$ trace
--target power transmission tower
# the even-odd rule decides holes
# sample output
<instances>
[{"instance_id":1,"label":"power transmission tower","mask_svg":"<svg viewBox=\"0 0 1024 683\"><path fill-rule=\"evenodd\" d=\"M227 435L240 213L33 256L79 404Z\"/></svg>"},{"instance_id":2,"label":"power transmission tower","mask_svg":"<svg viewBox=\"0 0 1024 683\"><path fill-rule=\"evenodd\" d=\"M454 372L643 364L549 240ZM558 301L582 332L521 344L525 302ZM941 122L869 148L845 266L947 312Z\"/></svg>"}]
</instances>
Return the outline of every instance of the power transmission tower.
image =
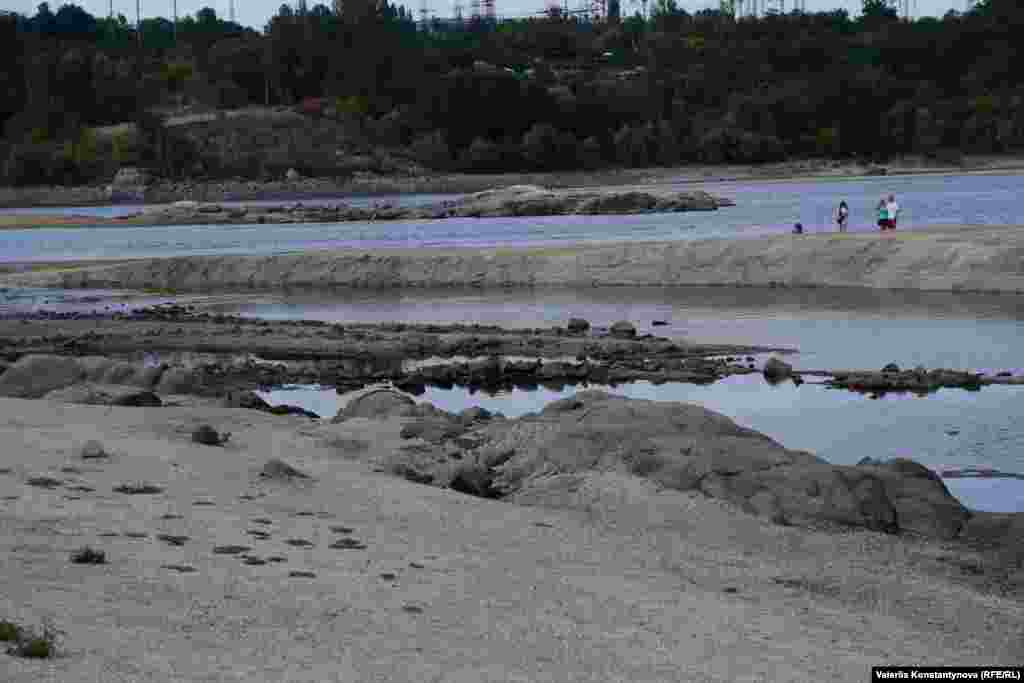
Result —
<instances>
[{"instance_id":1,"label":"power transmission tower","mask_svg":"<svg viewBox=\"0 0 1024 683\"><path fill-rule=\"evenodd\" d=\"M428 30L428 15L429 11L428 9L427 0L421 0L420 8L419 9L421 30L425 32Z\"/></svg>"},{"instance_id":2,"label":"power transmission tower","mask_svg":"<svg viewBox=\"0 0 1024 683\"><path fill-rule=\"evenodd\" d=\"M234 0L229 0L229 18L230 22L235 23L235 4Z\"/></svg>"},{"instance_id":3,"label":"power transmission tower","mask_svg":"<svg viewBox=\"0 0 1024 683\"><path fill-rule=\"evenodd\" d=\"M457 25L461 26L463 23L463 4L461 0L457 0L454 4L453 12L455 21Z\"/></svg>"}]
</instances>

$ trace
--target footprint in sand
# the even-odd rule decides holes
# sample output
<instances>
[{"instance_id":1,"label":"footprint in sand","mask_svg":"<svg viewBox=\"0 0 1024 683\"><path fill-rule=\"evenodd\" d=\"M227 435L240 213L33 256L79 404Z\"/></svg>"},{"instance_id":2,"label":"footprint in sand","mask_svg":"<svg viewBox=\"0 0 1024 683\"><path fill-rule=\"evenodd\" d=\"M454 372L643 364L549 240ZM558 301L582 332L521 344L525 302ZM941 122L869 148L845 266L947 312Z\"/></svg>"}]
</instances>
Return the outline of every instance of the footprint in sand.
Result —
<instances>
[{"instance_id":1,"label":"footprint in sand","mask_svg":"<svg viewBox=\"0 0 1024 683\"><path fill-rule=\"evenodd\" d=\"M163 542L173 546L182 546L189 540L188 536L181 535L159 534L155 538Z\"/></svg>"},{"instance_id":2,"label":"footprint in sand","mask_svg":"<svg viewBox=\"0 0 1024 683\"><path fill-rule=\"evenodd\" d=\"M198 571L193 567L186 565L167 564L162 566L162 568L178 572L179 573L193 573Z\"/></svg>"},{"instance_id":3,"label":"footprint in sand","mask_svg":"<svg viewBox=\"0 0 1024 683\"><path fill-rule=\"evenodd\" d=\"M307 548L312 547L315 545L313 542L303 539L289 539L284 542L290 546L300 548Z\"/></svg>"},{"instance_id":4,"label":"footprint in sand","mask_svg":"<svg viewBox=\"0 0 1024 683\"><path fill-rule=\"evenodd\" d=\"M294 570L289 572L289 577L296 578L316 578L316 574L314 572Z\"/></svg>"},{"instance_id":5,"label":"footprint in sand","mask_svg":"<svg viewBox=\"0 0 1024 683\"><path fill-rule=\"evenodd\" d=\"M63 482L55 478L44 476L37 476L35 477L31 477L25 482L30 486L51 489L61 485Z\"/></svg>"},{"instance_id":6,"label":"footprint in sand","mask_svg":"<svg viewBox=\"0 0 1024 683\"><path fill-rule=\"evenodd\" d=\"M367 548L367 545L358 540L353 538L343 538L329 545L329 549L351 549L358 550Z\"/></svg>"},{"instance_id":7,"label":"footprint in sand","mask_svg":"<svg viewBox=\"0 0 1024 683\"><path fill-rule=\"evenodd\" d=\"M237 545L225 545L221 546L215 546L212 551L215 554L219 554L236 555L250 551L252 548L247 546Z\"/></svg>"},{"instance_id":8,"label":"footprint in sand","mask_svg":"<svg viewBox=\"0 0 1024 683\"><path fill-rule=\"evenodd\" d=\"M254 523L264 525L273 525L273 520L266 518L256 518L251 521Z\"/></svg>"},{"instance_id":9,"label":"footprint in sand","mask_svg":"<svg viewBox=\"0 0 1024 683\"><path fill-rule=\"evenodd\" d=\"M354 529L350 527L337 525L338 526L330 526L329 529L332 533L345 534L350 534L354 532Z\"/></svg>"},{"instance_id":10,"label":"footprint in sand","mask_svg":"<svg viewBox=\"0 0 1024 683\"><path fill-rule=\"evenodd\" d=\"M248 530L247 534L259 540L266 540L270 538L271 534L267 532L260 530Z\"/></svg>"}]
</instances>

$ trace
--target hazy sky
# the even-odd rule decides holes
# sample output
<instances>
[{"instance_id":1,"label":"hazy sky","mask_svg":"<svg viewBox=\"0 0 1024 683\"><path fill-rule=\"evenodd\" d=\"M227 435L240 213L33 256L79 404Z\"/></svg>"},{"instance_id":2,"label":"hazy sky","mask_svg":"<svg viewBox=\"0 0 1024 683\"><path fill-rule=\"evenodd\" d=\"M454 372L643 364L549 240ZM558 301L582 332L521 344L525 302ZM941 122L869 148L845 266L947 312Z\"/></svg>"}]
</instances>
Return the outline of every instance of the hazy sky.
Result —
<instances>
[{"instance_id":1,"label":"hazy sky","mask_svg":"<svg viewBox=\"0 0 1024 683\"><path fill-rule=\"evenodd\" d=\"M270 15L276 12L284 0L234 0L237 21L261 30ZM546 0L496 0L498 16L523 16L543 10ZM224 19L229 16L230 0L178 0L178 15L193 14L204 6L212 6ZM965 0L916 0L918 15L941 15L952 9L963 10ZM853 14L860 12L861 0L806 0L807 11L821 11L843 7ZM141 0L143 17L160 15L168 17L172 14L173 0ZM0 9L32 14L41 0L0 0ZM105 16L109 10L109 0L79 0L78 4L94 15ZM452 16L453 0L427 0L427 7L439 16ZM676 0L680 7L690 12L718 5L718 0ZM134 20L136 9L134 0L113 0L114 14L122 13L130 19ZM421 0L396 0L418 15ZM624 14L640 6L629 0L622 0ZM570 8L576 7L581 0L567 0ZM55 10L62 2L51 0L51 7ZM311 7L318 0L306 0ZM461 0L467 8L470 0ZM295 5L295 0L289 0L289 4ZM793 0L787 0L787 9Z\"/></svg>"}]
</instances>

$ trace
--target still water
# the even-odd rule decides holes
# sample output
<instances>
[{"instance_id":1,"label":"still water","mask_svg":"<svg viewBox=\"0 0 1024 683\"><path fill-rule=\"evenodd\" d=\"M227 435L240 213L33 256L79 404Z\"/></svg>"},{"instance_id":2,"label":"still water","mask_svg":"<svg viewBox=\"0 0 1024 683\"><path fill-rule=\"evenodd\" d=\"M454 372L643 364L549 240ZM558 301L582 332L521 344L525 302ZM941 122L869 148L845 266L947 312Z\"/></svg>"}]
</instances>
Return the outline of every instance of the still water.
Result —
<instances>
[{"instance_id":1,"label":"still water","mask_svg":"<svg viewBox=\"0 0 1024 683\"><path fill-rule=\"evenodd\" d=\"M772 386L757 375L731 377L707 386L676 383L654 385L643 381L611 387L595 387L618 395L649 400L693 402L726 415L745 426L761 431L790 448L807 450L833 463L853 465L866 456L877 458L909 457L932 468L982 466L1024 475L1024 427L1018 417L1024 405L1024 387L992 386L976 392L949 389L924 397L889 395L876 399L807 382L798 387L788 382ZM424 394L413 398L453 412L477 405L511 418L541 410L545 404L581 391L582 387L527 390L518 389L490 394L461 388L445 389L429 387ZM993 511L1024 511L1024 481L1015 479L946 479L946 485L969 507ZM330 418L350 399L329 388L295 386L260 392L268 402L298 405Z\"/></svg>"},{"instance_id":2,"label":"still water","mask_svg":"<svg viewBox=\"0 0 1024 683\"><path fill-rule=\"evenodd\" d=\"M849 288L781 289L718 287L619 287L582 290L547 289L481 290L462 289L373 291L345 290L252 295L211 305L212 310L268 319L312 319L336 322L375 322L497 324L508 328L564 326L570 317L582 317L599 327L624 319L634 323L639 332L703 343L731 343L799 349L799 354L789 360L803 370L878 369L890 362L909 367L920 365L978 371L1024 371L1024 300L1020 297L935 292L879 291ZM668 326L653 326L654 321L668 322Z\"/></svg>"},{"instance_id":3,"label":"still water","mask_svg":"<svg viewBox=\"0 0 1024 683\"><path fill-rule=\"evenodd\" d=\"M679 189L701 188L733 199L738 205L717 211L627 216L581 216L463 219L369 223L147 227L130 226L57 229L7 230L0 232L0 261L15 261L159 257L222 254L275 254L301 250L349 247L374 247L530 245L611 240L684 240L765 235L787 231L799 220L808 232L832 230L832 210L844 198L851 207L850 231L874 230L874 206L883 193L895 193L902 206L901 229L908 230L939 224L1015 224L1024 211L1024 175L951 175L866 178L820 181L746 182L679 185ZM110 216L124 207L99 207L92 209L71 209L67 212ZM405 203L435 201L439 196L422 195L400 199ZM376 197L360 200L366 203L387 199Z\"/></svg>"}]
</instances>

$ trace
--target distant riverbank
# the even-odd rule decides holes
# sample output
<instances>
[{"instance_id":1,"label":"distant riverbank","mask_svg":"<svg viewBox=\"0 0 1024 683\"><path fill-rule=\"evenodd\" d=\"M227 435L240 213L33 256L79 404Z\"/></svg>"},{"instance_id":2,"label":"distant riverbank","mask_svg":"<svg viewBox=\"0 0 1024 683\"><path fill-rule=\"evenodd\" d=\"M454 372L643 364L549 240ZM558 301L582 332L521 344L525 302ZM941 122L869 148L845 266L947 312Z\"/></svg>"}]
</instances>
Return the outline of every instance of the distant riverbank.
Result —
<instances>
[{"instance_id":1,"label":"distant riverbank","mask_svg":"<svg viewBox=\"0 0 1024 683\"><path fill-rule=\"evenodd\" d=\"M825 160L792 161L766 165L695 165L676 167L545 173L473 174L447 173L413 176L384 176L362 172L348 178L300 178L292 180L210 180L158 181L143 187L114 187L107 185L67 187L0 187L0 208L23 207L82 207L104 205L114 202L158 204L184 200L204 202L244 201L291 201L320 198L406 194L464 194L512 185L532 184L555 188L583 188L689 184L722 182L806 179L833 180L884 175L963 173L1015 173L1024 171L1024 159L1011 156L966 157L959 165L916 158L909 158L881 164Z\"/></svg>"}]
</instances>

